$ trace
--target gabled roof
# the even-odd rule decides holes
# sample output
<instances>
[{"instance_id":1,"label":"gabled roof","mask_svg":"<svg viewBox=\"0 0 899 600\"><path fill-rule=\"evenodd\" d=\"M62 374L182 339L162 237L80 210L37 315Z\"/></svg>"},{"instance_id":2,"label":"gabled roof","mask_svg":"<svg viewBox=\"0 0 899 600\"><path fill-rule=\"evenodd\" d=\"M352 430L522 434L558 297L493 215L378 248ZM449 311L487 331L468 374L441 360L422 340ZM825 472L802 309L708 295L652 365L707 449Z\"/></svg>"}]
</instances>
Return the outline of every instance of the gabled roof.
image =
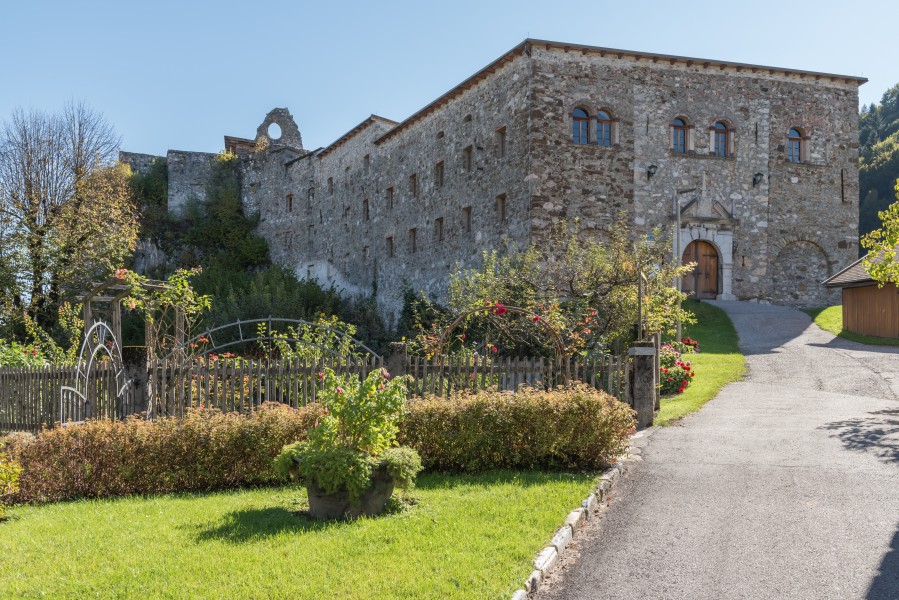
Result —
<instances>
[{"instance_id":1,"label":"gabled roof","mask_svg":"<svg viewBox=\"0 0 899 600\"><path fill-rule=\"evenodd\" d=\"M371 125L378 123L387 125L391 127L397 126L398 122L373 114L361 122L331 144L318 152L319 159L328 154L340 146Z\"/></svg>"},{"instance_id":2,"label":"gabled roof","mask_svg":"<svg viewBox=\"0 0 899 600\"><path fill-rule=\"evenodd\" d=\"M826 280L822 284L826 287L832 288L855 287L876 283L868 273L864 266L863 261L870 255L866 255L851 264ZM883 256L877 256L872 261L878 263L883 261Z\"/></svg>"},{"instance_id":3,"label":"gabled roof","mask_svg":"<svg viewBox=\"0 0 899 600\"><path fill-rule=\"evenodd\" d=\"M397 134L408 126L422 119L472 87L517 56L523 54L530 55L531 48L543 47L548 50L562 50L566 52L579 52L583 54L596 54L602 57L614 58L655 63L666 62L672 65L681 63L689 67L715 68L721 70L732 68L739 72L746 71L753 73L776 75L794 75L802 79L810 78L816 81L827 79L833 82L842 80L845 84L854 83L861 85L869 80L863 77L767 66L708 59L642 52L568 43L564 43L528 38L473 75L415 113L374 141L378 145Z\"/></svg>"}]
</instances>

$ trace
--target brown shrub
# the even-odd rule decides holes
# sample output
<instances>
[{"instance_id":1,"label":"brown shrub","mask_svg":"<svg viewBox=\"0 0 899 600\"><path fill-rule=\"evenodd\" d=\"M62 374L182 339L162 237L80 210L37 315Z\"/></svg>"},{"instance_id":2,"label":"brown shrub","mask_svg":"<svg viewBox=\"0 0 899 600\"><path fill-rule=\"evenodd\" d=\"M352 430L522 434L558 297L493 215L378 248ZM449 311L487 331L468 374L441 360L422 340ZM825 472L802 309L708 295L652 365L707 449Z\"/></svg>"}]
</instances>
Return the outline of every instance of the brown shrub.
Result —
<instances>
[{"instance_id":1,"label":"brown shrub","mask_svg":"<svg viewBox=\"0 0 899 600\"><path fill-rule=\"evenodd\" d=\"M634 414L630 407L605 393L582 384L549 391L526 389L516 393L489 391L472 395L460 394L447 399L433 397L411 402L398 441L418 451L426 469L446 471L474 471L497 468L552 469L600 469L611 463L627 446L627 439L635 424Z\"/></svg>"},{"instance_id":2,"label":"brown shrub","mask_svg":"<svg viewBox=\"0 0 899 600\"><path fill-rule=\"evenodd\" d=\"M224 413L215 409L194 409L180 419L172 418L148 421L135 417L120 421L98 420L78 425L49 429L34 437L9 436L3 441L7 453L23 467L16 501L41 502L84 497L99 497L131 494L213 489L274 483L278 478L273 468L273 460L285 445L304 438L318 415L318 408L293 409L271 402L250 415Z\"/></svg>"}]
</instances>

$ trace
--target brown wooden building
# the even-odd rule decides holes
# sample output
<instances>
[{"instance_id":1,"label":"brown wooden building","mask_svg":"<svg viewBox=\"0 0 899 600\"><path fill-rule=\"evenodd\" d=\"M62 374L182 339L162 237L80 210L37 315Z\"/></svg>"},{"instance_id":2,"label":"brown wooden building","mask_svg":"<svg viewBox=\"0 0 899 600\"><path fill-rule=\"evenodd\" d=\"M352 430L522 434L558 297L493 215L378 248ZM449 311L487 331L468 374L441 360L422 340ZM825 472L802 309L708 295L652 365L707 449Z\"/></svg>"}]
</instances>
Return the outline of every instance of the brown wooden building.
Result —
<instances>
[{"instance_id":1,"label":"brown wooden building","mask_svg":"<svg viewBox=\"0 0 899 600\"><path fill-rule=\"evenodd\" d=\"M860 334L882 337L899 338L899 289L894 283L880 287L864 269L863 257L823 282L824 286L831 288L842 288L842 304L843 326L845 330Z\"/></svg>"}]
</instances>

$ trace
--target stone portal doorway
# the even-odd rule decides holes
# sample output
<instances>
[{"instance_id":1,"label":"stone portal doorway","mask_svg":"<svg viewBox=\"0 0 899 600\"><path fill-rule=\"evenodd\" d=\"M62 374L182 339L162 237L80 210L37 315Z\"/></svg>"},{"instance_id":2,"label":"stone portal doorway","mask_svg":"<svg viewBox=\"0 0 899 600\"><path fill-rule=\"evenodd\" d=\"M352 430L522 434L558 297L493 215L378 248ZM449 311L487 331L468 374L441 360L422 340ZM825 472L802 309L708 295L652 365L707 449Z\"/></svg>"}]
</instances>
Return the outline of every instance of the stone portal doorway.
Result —
<instances>
[{"instance_id":1,"label":"stone portal doorway","mask_svg":"<svg viewBox=\"0 0 899 600\"><path fill-rule=\"evenodd\" d=\"M687 245L682 258L683 264L696 263L697 265L693 272L684 276L682 283L682 289L684 293L702 299L717 299L719 292L719 258L718 253L714 246L708 242L701 240L694 240Z\"/></svg>"}]
</instances>

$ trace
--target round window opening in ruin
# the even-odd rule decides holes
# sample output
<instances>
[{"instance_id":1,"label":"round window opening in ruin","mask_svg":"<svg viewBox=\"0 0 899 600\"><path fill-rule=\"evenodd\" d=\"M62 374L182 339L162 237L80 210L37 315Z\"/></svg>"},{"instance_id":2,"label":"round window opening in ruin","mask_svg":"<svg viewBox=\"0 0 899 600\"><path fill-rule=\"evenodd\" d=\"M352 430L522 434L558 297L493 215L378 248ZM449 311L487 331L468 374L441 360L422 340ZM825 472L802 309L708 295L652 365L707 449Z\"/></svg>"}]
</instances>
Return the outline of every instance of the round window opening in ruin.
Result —
<instances>
[{"instance_id":1,"label":"round window opening in ruin","mask_svg":"<svg viewBox=\"0 0 899 600\"><path fill-rule=\"evenodd\" d=\"M271 140L277 140L281 138L282 132L281 127L276 123L271 123L267 130L268 135Z\"/></svg>"}]
</instances>

